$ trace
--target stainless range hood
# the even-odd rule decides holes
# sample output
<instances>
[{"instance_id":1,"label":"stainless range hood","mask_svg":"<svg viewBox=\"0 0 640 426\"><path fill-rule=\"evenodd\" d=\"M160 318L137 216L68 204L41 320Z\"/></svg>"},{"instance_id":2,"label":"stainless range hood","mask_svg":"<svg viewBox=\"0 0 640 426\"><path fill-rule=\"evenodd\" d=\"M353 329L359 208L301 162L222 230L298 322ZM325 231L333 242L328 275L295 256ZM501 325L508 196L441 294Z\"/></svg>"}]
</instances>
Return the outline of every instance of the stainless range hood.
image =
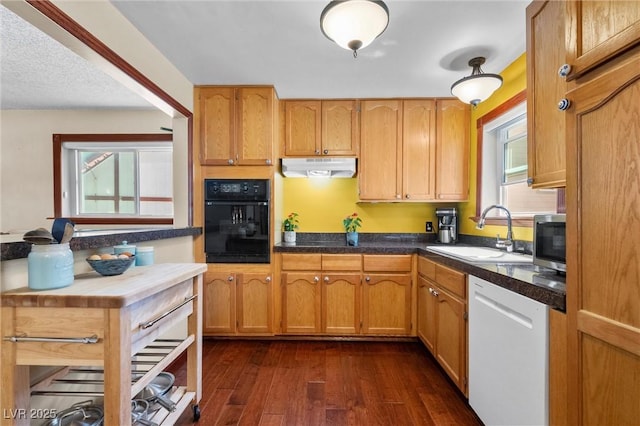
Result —
<instances>
[{"instance_id":1,"label":"stainless range hood","mask_svg":"<svg viewBox=\"0 0 640 426\"><path fill-rule=\"evenodd\" d=\"M282 158L282 174L286 177L327 177L350 178L354 176L356 172L356 158Z\"/></svg>"}]
</instances>

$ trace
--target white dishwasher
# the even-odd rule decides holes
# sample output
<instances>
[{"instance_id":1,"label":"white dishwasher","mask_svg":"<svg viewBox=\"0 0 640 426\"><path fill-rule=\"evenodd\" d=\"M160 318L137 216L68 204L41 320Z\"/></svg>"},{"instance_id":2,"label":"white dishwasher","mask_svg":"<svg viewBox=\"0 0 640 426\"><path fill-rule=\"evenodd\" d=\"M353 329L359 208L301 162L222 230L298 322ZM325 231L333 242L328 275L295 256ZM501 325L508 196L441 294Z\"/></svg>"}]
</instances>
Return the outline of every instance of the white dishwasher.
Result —
<instances>
[{"instance_id":1,"label":"white dishwasher","mask_svg":"<svg viewBox=\"0 0 640 426\"><path fill-rule=\"evenodd\" d=\"M474 276L470 275L468 280L469 292L469 403L486 426L501 425L548 425L548 306Z\"/></svg>"}]
</instances>

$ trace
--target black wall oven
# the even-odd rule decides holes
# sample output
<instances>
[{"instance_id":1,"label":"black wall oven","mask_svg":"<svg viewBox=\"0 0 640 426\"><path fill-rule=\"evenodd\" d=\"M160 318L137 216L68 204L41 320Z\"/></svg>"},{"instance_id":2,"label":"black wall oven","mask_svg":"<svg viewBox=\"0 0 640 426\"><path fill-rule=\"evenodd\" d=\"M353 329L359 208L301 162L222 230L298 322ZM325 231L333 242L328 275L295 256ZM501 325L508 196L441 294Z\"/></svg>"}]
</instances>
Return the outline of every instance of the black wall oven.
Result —
<instances>
[{"instance_id":1,"label":"black wall oven","mask_svg":"<svg viewBox=\"0 0 640 426\"><path fill-rule=\"evenodd\" d=\"M206 259L207 263L270 263L270 257L269 216L270 208L270 181L265 179L205 179L204 184L205 203L204 210L205 227L204 231Z\"/></svg>"}]
</instances>

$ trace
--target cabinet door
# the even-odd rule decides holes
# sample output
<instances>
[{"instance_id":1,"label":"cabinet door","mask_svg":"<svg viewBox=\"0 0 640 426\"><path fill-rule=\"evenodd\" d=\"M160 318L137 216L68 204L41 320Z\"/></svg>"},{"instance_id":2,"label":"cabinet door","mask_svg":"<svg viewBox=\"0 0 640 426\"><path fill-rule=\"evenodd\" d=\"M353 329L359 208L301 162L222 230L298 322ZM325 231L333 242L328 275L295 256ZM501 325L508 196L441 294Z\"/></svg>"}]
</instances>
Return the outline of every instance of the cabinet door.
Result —
<instances>
[{"instance_id":1,"label":"cabinet door","mask_svg":"<svg viewBox=\"0 0 640 426\"><path fill-rule=\"evenodd\" d=\"M565 61L564 32L566 3L557 1L535 1L528 6L526 11L527 21L527 79L528 167L528 182L534 188L565 187L566 173L565 113L557 108L558 102L566 95L566 80L558 75L558 70ZM555 45L553 49L548 48Z\"/></svg>"},{"instance_id":2,"label":"cabinet door","mask_svg":"<svg viewBox=\"0 0 640 426\"><path fill-rule=\"evenodd\" d=\"M437 302L436 325L436 358L440 364L461 391L466 394L466 381L467 347L465 309L465 303L449 294L447 292L436 287L434 290Z\"/></svg>"},{"instance_id":3,"label":"cabinet door","mask_svg":"<svg viewBox=\"0 0 640 426\"><path fill-rule=\"evenodd\" d=\"M568 93L572 106L567 112L567 203L567 320L569 364L569 424L635 424L640 416L638 397L640 393L640 287L640 255L637 238L640 233L640 119L640 48L636 48L634 54Z\"/></svg>"},{"instance_id":4,"label":"cabinet door","mask_svg":"<svg viewBox=\"0 0 640 426\"><path fill-rule=\"evenodd\" d=\"M274 128L274 89L267 87L244 87L237 89L236 126L237 161L237 165L269 165L273 164Z\"/></svg>"},{"instance_id":5,"label":"cabinet door","mask_svg":"<svg viewBox=\"0 0 640 426\"><path fill-rule=\"evenodd\" d=\"M282 328L284 333L306 334L313 334L321 332L321 300L320 277L319 273L302 272L300 273L284 273L282 277L282 295L283 299L282 304L283 309L282 322L283 320Z\"/></svg>"},{"instance_id":6,"label":"cabinet door","mask_svg":"<svg viewBox=\"0 0 640 426\"><path fill-rule=\"evenodd\" d=\"M401 191L402 115L401 100L366 100L361 102L361 136L359 182L360 200L397 200L402 199Z\"/></svg>"},{"instance_id":7,"label":"cabinet door","mask_svg":"<svg viewBox=\"0 0 640 426\"><path fill-rule=\"evenodd\" d=\"M354 100L322 100L322 107L321 154L331 156L357 156L358 152L359 128L358 123L357 102Z\"/></svg>"},{"instance_id":8,"label":"cabinet door","mask_svg":"<svg viewBox=\"0 0 640 426\"><path fill-rule=\"evenodd\" d=\"M435 101L427 99L419 100L404 100L403 105L403 135L402 145L403 197L410 201L431 200L435 199L435 164L436 144Z\"/></svg>"},{"instance_id":9,"label":"cabinet door","mask_svg":"<svg viewBox=\"0 0 640 426\"><path fill-rule=\"evenodd\" d=\"M235 89L228 87L206 87L197 89L198 97L198 108L197 115L199 120L200 138L200 164L205 165L228 165L235 162Z\"/></svg>"},{"instance_id":10,"label":"cabinet door","mask_svg":"<svg viewBox=\"0 0 640 426\"><path fill-rule=\"evenodd\" d=\"M228 273L208 272L204 274L203 291L204 295L203 308L203 334L234 334L236 330L236 278L234 273Z\"/></svg>"},{"instance_id":11,"label":"cabinet door","mask_svg":"<svg viewBox=\"0 0 640 426\"><path fill-rule=\"evenodd\" d=\"M433 294L434 285L422 276L418 276L418 287L417 326L417 335L429 350L432 354L436 354L435 349L436 327L436 299Z\"/></svg>"},{"instance_id":12,"label":"cabinet door","mask_svg":"<svg viewBox=\"0 0 640 426\"><path fill-rule=\"evenodd\" d=\"M437 100L436 127L437 138L436 155L436 199L441 200L451 200L462 201L468 199L469 185L469 151L470 129L470 106L455 99Z\"/></svg>"},{"instance_id":13,"label":"cabinet door","mask_svg":"<svg viewBox=\"0 0 640 426\"><path fill-rule=\"evenodd\" d=\"M237 285L237 307L238 329L238 333L246 333L269 334L273 332L272 323L273 314L272 311L272 280L271 275L262 273L244 273L238 274Z\"/></svg>"},{"instance_id":14,"label":"cabinet door","mask_svg":"<svg viewBox=\"0 0 640 426\"><path fill-rule=\"evenodd\" d=\"M358 273L347 274L323 273L322 294L322 328L323 332L328 334L351 335L359 333L361 312L360 302L361 298L361 275Z\"/></svg>"},{"instance_id":15,"label":"cabinet door","mask_svg":"<svg viewBox=\"0 0 640 426\"><path fill-rule=\"evenodd\" d=\"M410 333L411 327L411 274L366 274L364 279L363 292L363 333L381 335L406 335Z\"/></svg>"},{"instance_id":16,"label":"cabinet door","mask_svg":"<svg viewBox=\"0 0 640 426\"><path fill-rule=\"evenodd\" d=\"M310 100L306 101L285 101L285 156L313 156L321 154L320 148L321 140L321 100Z\"/></svg>"},{"instance_id":17,"label":"cabinet door","mask_svg":"<svg viewBox=\"0 0 640 426\"><path fill-rule=\"evenodd\" d=\"M640 43L640 3L636 0L582 1L572 0L567 3L572 25L568 25L566 29L569 50L567 56L568 63L573 67L568 79L573 79L582 75L627 49Z\"/></svg>"}]
</instances>

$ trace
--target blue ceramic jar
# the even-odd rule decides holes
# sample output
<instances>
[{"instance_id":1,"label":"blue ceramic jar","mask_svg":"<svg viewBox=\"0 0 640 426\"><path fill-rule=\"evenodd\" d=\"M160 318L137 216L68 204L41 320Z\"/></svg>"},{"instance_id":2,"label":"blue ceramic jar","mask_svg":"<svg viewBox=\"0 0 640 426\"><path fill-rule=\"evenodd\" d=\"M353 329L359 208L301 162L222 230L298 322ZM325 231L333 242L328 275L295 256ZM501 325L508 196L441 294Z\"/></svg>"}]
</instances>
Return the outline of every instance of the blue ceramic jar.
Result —
<instances>
[{"instance_id":1,"label":"blue ceramic jar","mask_svg":"<svg viewBox=\"0 0 640 426\"><path fill-rule=\"evenodd\" d=\"M74 280L74 259L68 243L60 244L32 245L31 251L28 256L28 287L35 290L45 290L65 287L71 285Z\"/></svg>"}]
</instances>

